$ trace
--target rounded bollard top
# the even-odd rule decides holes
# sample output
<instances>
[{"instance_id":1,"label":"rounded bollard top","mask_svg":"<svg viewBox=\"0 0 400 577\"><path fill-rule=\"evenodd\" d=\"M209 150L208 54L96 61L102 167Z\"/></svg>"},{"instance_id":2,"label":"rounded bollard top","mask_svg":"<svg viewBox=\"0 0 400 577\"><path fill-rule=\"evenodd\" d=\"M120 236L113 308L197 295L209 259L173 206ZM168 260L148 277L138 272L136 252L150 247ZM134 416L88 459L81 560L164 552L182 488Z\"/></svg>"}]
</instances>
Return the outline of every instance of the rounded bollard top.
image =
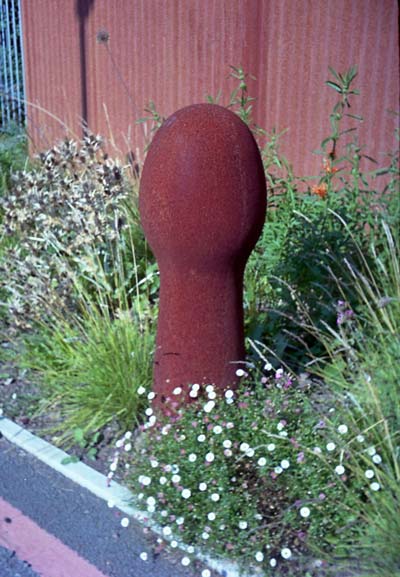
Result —
<instances>
[{"instance_id":1,"label":"rounded bollard top","mask_svg":"<svg viewBox=\"0 0 400 577\"><path fill-rule=\"evenodd\" d=\"M263 167L258 147L249 128L237 115L225 108L212 104L195 104L177 111L166 120L157 132L148 151L141 178L139 204L142 223L146 237L160 265L173 261L175 265L213 268L232 261L245 263L260 234L265 220L266 200L266 185Z\"/></svg>"}]
</instances>

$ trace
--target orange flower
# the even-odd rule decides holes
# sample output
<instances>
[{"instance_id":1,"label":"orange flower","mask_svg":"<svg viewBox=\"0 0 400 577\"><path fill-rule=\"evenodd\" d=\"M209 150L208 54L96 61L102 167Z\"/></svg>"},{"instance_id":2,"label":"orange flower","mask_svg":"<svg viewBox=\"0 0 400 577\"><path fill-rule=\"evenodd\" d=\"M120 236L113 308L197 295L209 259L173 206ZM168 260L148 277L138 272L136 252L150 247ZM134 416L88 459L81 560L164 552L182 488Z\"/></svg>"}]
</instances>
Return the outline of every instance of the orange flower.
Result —
<instances>
[{"instance_id":1,"label":"orange flower","mask_svg":"<svg viewBox=\"0 0 400 577\"><path fill-rule=\"evenodd\" d=\"M323 158L323 166L326 173L327 174L335 174L339 169L335 167L332 167L331 162L331 160L326 158Z\"/></svg>"},{"instance_id":2,"label":"orange flower","mask_svg":"<svg viewBox=\"0 0 400 577\"><path fill-rule=\"evenodd\" d=\"M311 190L313 194L317 194L320 198L325 198L327 194L327 184L325 183L321 183L321 184L313 186L311 189Z\"/></svg>"}]
</instances>

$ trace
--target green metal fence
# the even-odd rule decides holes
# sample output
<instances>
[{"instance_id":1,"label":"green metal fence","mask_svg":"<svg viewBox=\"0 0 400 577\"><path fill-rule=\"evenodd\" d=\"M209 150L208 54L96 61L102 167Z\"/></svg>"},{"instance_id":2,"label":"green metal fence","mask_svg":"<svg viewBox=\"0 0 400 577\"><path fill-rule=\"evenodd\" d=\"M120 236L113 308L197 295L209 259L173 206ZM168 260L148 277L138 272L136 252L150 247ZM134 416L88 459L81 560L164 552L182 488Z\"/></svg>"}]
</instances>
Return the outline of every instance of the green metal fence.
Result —
<instances>
[{"instance_id":1,"label":"green metal fence","mask_svg":"<svg viewBox=\"0 0 400 577\"><path fill-rule=\"evenodd\" d=\"M25 122L24 77L23 52L21 24L21 11L20 0L0 0L0 131L8 130L13 125L23 126Z\"/></svg>"}]
</instances>

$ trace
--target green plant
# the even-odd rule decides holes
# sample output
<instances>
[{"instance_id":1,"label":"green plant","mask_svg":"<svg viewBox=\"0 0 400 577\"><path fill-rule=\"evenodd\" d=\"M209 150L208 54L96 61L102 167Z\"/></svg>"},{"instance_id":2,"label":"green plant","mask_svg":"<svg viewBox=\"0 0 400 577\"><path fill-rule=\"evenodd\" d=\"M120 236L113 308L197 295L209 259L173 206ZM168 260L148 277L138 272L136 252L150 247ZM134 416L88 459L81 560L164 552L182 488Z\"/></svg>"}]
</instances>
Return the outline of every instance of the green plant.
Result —
<instances>
[{"instance_id":1,"label":"green plant","mask_svg":"<svg viewBox=\"0 0 400 577\"><path fill-rule=\"evenodd\" d=\"M46 412L51 407L55 408L55 417L49 426L60 443L67 444L74 442L74 431L80 430L86 442L110 424L119 429L124 429L131 423L139 423L142 419L142 403L137 392L140 387L150 385L152 369L152 354L154 343L154 317L157 307L149 303L158 286L157 271L153 270L142 254L141 262L137 262L135 242L137 230L130 225L124 237L118 236L111 252L99 255L96 249L88 250L79 264L80 275L71 273L71 290L75 300L75 310L70 310L67 316L52 306L48 308L49 317L35 323L33 332L24 335L24 347L20 361L40 383L42 398L42 411ZM68 262L62 262L65 271L69 273ZM147 276L139 277L141 271Z\"/></svg>"},{"instance_id":2,"label":"green plant","mask_svg":"<svg viewBox=\"0 0 400 577\"><path fill-rule=\"evenodd\" d=\"M152 368L153 331L148 320L141 321L137 314L128 310L120 310L113 319L105 310L90 304L83 316L70 315L69 320L53 319L53 326L42 325L39 332L25 339L26 350L20 361L40 383L42 398L42 411L48 411L51 406L57 415L53 423L48 424L58 443L69 445L75 440L75 431L80 430L86 441L110 423L115 423L121 429L125 429L133 423L138 424L142 418L143 403L138 394L139 387L150 387Z\"/></svg>"},{"instance_id":3,"label":"green plant","mask_svg":"<svg viewBox=\"0 0 400 577\"><path fill-rule=\"evenodd\" d=\"M346 260L341 264L348 269L353 281L352 293L358 295L353 307L348 304L349 287L341 285L336 277L331 277L341 290L341 299L337 305L337 325L335 329L326 325L324 331L316 330L316 335L324 347L324 360L316 359L312 370L321 377L337 399L341 401L342 413L353 426L368 431L373 447L369 454L374 464L380 465L382 457L386 464L379 472L379 481L385 490L377 493L368 503L359 503L365 522L356 542L343 540L343 554L348 556L355 550L365 561L366 570L376 570L383 577L394 575L399 568L400 505L399 500L400 464L400 413L398 401L400 393L399 378L400 354L400 295L399 244L393 234L394 230L384 220L380 223L383 233L377 234L369 246L370 259L366 258L359 246L361 266L357 269ZM353 476L360 480L366 476L366 465L360 460L353 468ZM371 474L374 479L378 472L374 466Z\"/></svg>"},{"instance_id":4,"label":"green plant","mask_svg":"<svg viewBox=\"0 0 400 577\"><path fill-rule=\"evenodd\" d=\"M344 421L340 403L310 379L297 379L280 368L275 372L267 360L263 374L256 370L249 380L243 368L237 371L244 381L236 391L228 389L222 395L211 385L189 387L193 405L182 407L178 400L185 392L178 386L170 401L176 416L168 419L153 413L151 406L147 410L148 420L141 428L142 433L128 433L116 442L116 453L111 465L110 480L118 464L129 463L127 481L136 495L136 504L163 527L165 541L173 545L176 535L197 548L210 550L216 555L235 559L239 564L262 574L301 575L307 569L310 575L320 575L321 567L329 568L331 561L342 555L341 543L345 539L353 539L364 526L363 509L383 487L386 462L375 450L375 462L368 452L371 442L370 431L358 428L357 423ZM374 469L374 479L360 478L353 473L356 466ZM254 342L257 353L264 357L262 347Z\"/></svg>"},{"instance_id":5,"label":"green plant","mask_svg":"<svg viewBox=\"0 0 400 577\"><path fill-rule=\"evenodd\" d=\"M342 257L355 266L361 261L357 244L366 250L372 234L379 235L380 231L378 224L382 216L398 213L398 188L395 184L398 178L394 168L396 161L393 155L390 166L378 174L390 174L391 180L380 192L370 184L370 177L376 177L377 171L368 174L362 167L369 160L355 140L344 145L344 154L338 158L339 142L348 133L353 133L355 127L341 131L340 126L349 104L349 95L358 94L351 87L357 72L354 67L343 75L335 74L340 84L328 81L329 86L335 85L340 97L331 114L332 134L322 142L323 172L319 182L303 191L307 180L295 178L289 163L279 155L279 142L282 134L271 133L263 154L270 194L269 209L263 235L250 259L245 276L245 302L248 310L247 329L249 336L263 339L276 356L295 366L304 365L310 355L320 350L320 343L303 328L309 317L321 327L323 322L335 327L336 313L333 305L340 297L337 284L330 282L330 269L344 284L353 282L342 265ZM358 297L349 291L349 302ZM357 115L348 115L355 119L360 120ZM330 152L325 151L330 144Z\"/></svg>"},{"instance_id":6,"label":"green plant","mask_svg":"<svg viewBox=\"0 0 400 577\"><path fill-rule=\"evenodd\" d=\"M73 440L75 444L79 446L82 451L82 456L85 455L91 460L96 460L97 450L97 445L101 436L100 432L96 432L93 436L88 439L86 438L83 429L78 428L73 431ZM77 462L81 459L77 455L73 455L64 458L61 462L61 464L66 465Z\"/></svg>"},{"instance_id":7,"label":"green plant","mask_svg":"<svg viewBox=\"0 0 400 577\"><path fill-rule=\"evenodd\" d=\"M10 185L11 173L24 168L24 166L27 162L27 139L24 131L18 127L11 127L6 131L0 131L0 197Z\"/></svg>"},{"instance_id":8,"label":"green plant","mask_svg":"<svg viewBox=\"0 0 400 577\"><path fill-rule=\"evenodd\" d=\"M130 239L134 237L137 253L146 252L145 242L140 232L131 181L119 163L109 159L99 137L88 136L80 143L66 141L40 155L40 162L34 169L17 173L13 178L13 184L8 195L0 201L4 212L4 230L13 241L4 245L0 268L2 273L0 288L6 295L3 307L7 309L10 322L20 326L30 326L33 321L44 320L54 308L67 311L76 309L76 296L73 291L77 279L87 281L87 291L93 287L96 268L100 268L109 286L109 299L113 301L114 254L117 250L120 258L122 254L126 265L131 262L131 270L126 269L126 279L129 284L138 272L133 266Z\"/></svg>"}]
</instances>

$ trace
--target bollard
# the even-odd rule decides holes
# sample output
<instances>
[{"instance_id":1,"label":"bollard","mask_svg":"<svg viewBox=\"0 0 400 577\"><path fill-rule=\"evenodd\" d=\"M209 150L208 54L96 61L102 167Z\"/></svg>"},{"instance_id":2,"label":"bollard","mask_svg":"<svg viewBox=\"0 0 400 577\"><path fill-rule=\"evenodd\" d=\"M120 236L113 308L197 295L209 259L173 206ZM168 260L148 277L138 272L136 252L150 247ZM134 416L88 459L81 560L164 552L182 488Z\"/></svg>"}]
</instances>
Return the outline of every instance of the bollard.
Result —
<instances>
[{"instance_id":1,"label":"bollard","mask_svg":"<svg viewBox=\"0 0 400 577\"><path fill-rule=\"evenodd\" d=\"M176 387L182 387L184 391L180 401L189 399L187 384L213 383L220 391L237 383L236 371L245 357L243 318L243 275L246 262L262 230L266 208L266 181L259 150L251 132L243 121L228 109L212 104L199 104L183 108L169 117L157 132L150 147L144 164L140 187L139 206L143 230L158 263L160 272L160 301L154 367L155 406L166 412L174 397L172 393Z\"/></svg>"}]
</instances>

